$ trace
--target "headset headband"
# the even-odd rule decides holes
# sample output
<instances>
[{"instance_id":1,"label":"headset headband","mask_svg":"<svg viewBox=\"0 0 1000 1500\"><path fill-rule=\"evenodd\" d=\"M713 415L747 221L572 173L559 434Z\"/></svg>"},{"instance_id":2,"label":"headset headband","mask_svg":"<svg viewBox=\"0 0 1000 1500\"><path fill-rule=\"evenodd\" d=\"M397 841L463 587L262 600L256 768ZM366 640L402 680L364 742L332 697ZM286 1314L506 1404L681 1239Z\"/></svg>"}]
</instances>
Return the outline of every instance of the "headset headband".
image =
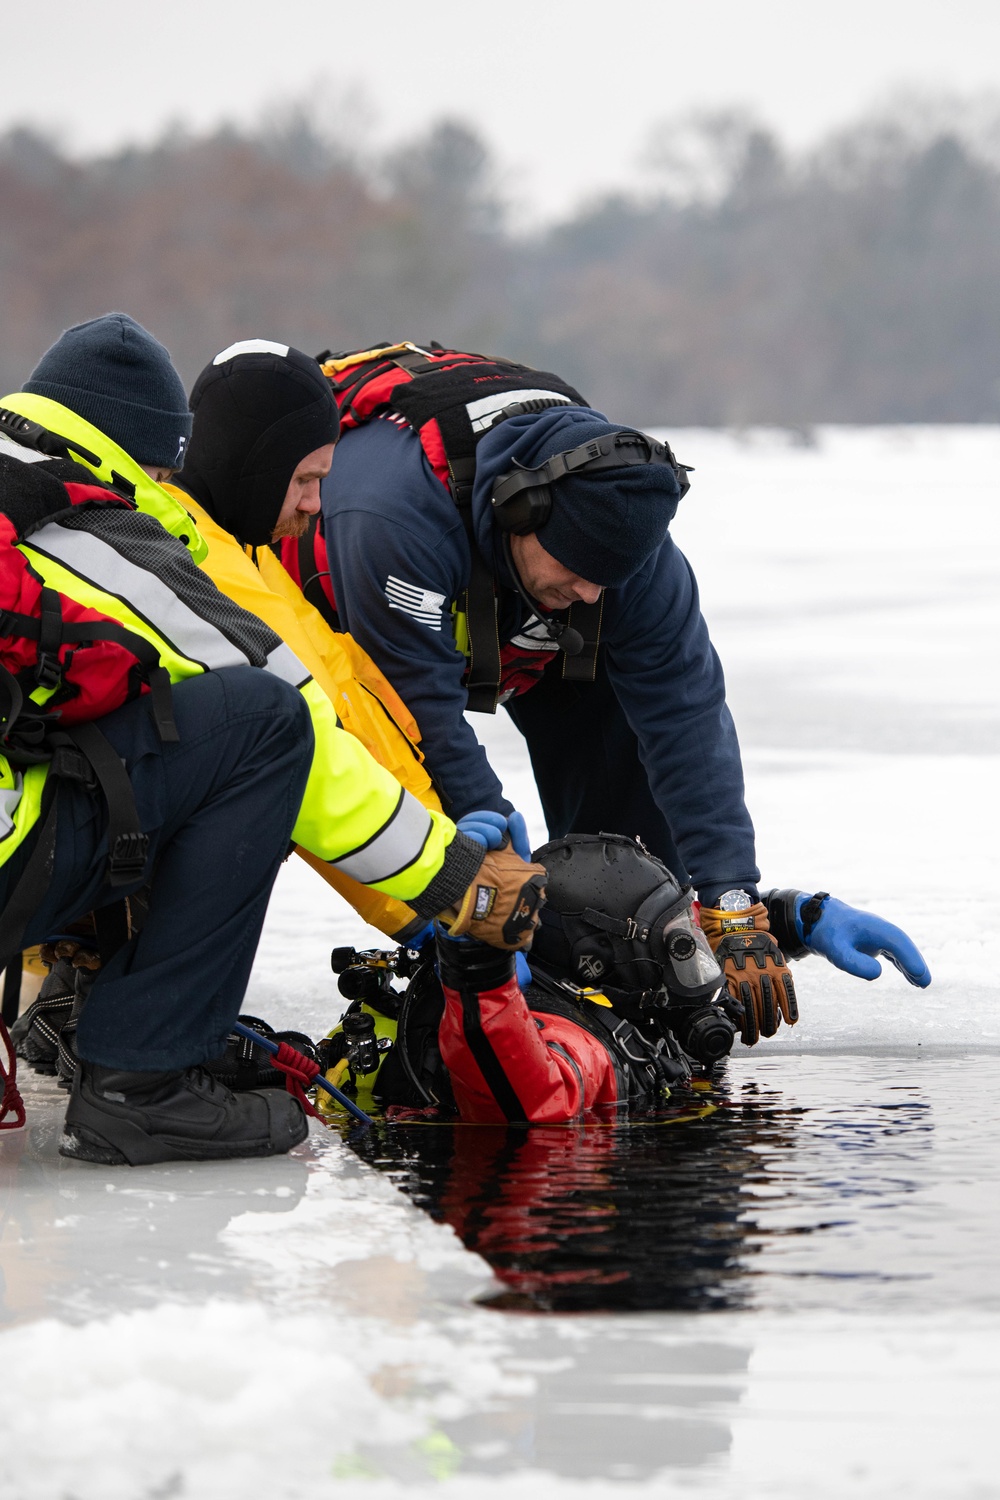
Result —
<instances>
[{"instance_id":1,"label":"headset headband","mask_svg":"<svg viewBox=\"0 0 1000 1500\"><path fill-rule=\"evenodd\" d=\"M638 432L622 432L589 441L573 449L559 452L534 469L518 466L498 479L494 487L491 503L497 524L504 530L521 534L540 529L548 518L551 508L550 485L569 474L647 464L667 464L673 469L680 485L682 498L689 487L688 466L678 464L669 446Z\"/></svg>"}]
</instances>

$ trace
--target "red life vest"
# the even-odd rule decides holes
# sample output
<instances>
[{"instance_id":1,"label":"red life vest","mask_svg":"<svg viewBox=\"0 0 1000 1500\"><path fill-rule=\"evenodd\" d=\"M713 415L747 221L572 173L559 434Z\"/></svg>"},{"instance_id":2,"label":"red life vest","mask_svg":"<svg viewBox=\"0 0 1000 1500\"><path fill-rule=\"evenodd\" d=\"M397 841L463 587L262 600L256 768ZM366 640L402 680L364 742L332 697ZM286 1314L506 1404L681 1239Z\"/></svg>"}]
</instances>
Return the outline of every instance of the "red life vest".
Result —
<instances>
[{"instance_id":1,"label":"red life vest","mask_svg":"<svg viewBox=\"0 0 1000 1500\"><path fill-rule=\"evenodd\" d=\"M538 678L550 653L526 651L512 645L501 650L497 636L494 580L472 537L470 506L476 467L475 452L479 440L498 423L514 415L560 405L588 405L584 397L560 377L510 361L433 345L426 349L408 342L319 358L338 405L342 430L359 427L380 416L409 426L418 436L433 473L453 496L469 532L473 571L464 605L472 648L467 683L470 709L494 713L501 691L526 691ZM315 517L306 537L281 541L279 556L286 569L334 629L339 629L321 520ZM564 675L592 681L600 613L583 636L592 649L579 658L564 657Z\"/></svg>"},{"instance_id":2,"label":"red life vest","mask_svg":"<svg viewBox=\"0 0 1000 1500\"><path fill-rule=\"evenodd\" d=\"M169 676L154 645L113 617L45 583L19 544L31 545L31 535L49 524L72 520L73 530L101 535L103 519L112 511L135 510L134 503L98 484L60 481L52 474L16 461L0 475L0 691L0 752L25 763L49 758L44 744L50 728L89 723L143 692L152 690L154 711L163 738L177 739L171 716ZM4 478L23 482L4 486Z\"/></svg>"}]
</instances>

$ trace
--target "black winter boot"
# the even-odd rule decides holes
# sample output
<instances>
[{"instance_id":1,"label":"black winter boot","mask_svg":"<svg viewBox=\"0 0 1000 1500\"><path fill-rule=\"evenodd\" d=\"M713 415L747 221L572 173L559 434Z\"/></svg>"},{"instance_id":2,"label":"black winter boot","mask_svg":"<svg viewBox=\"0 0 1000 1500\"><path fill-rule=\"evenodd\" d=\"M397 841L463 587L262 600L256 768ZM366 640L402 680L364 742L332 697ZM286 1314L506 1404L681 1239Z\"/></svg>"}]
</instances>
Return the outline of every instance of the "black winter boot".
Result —
<instances>
[{"instance_id":1,"label":"black winter boot","mask_svg":"<svg viewBox=\"0 0 1000 1500\"><path fill-rule=\"evenodd\" d=\"M59 1033L58 1042L57 1080L60 1088L70 1092L79 1062L76 1050L76 1037L79 1018L97 975L93 970L77 969L75 980L75 996L70 1014Z\"/></svg>"},{"instance_id":2,"label":"black winter boot","mask_svg":"<svg viewBox=\"0 0 1000 1500\"><path fill-rule=\"evenodd\" d=\"M11 1026L10 1033L17 1055L35 1071L44 1074L54 1074L57 1070L60 1031L70 1015L73 1007L76 973L69 959L60 959L54 963L40 988L38 996L28 1009Z\"/></svg>"},{"instance_id":3,"label":"black winter boot","mask_svg":"<svg viewBox=\"0 0 1000 1500\"><path fill-rule=\"evenodd\" d=\"M235 1094L200 1067L158 1073L121 1071L80 1060L76 1073L59 1150L63 1156L109 1165L138 1165L165 1161L254 1157L285 1153L306 1137L309 1120L293 1096L273 1090Z\"/></svg>"}]
</instances>

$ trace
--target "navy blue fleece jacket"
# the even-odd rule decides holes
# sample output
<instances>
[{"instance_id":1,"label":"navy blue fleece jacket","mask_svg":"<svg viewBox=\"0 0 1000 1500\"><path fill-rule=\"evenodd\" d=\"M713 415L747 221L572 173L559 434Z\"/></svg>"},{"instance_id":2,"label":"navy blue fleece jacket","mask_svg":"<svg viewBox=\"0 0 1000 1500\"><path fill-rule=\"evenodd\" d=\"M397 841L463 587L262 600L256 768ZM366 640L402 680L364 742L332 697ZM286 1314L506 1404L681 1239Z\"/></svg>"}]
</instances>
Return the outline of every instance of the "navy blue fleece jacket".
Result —
<instances>
[{"instance_id":1,"label":"navy blue fleece jacket","mask_svg":"<svg viewBox=\"0 0 1000 1500\"><path fill-rule=\"evenodd\" d=\"M456 818L477 807L510 812L499 782L465 718L464 658L456 648L452 607L469 582L470 544L454 502L427 462L416 434L390 417L344 433L337 447L330 475L322 484L322 504L332 583L342 624L385 672L419 723L428 768L450 801L448 812ZM650 785L702 900L712 901L728 886L756 888L753 828L743 798L743 776L736 733L725 699L723 673L699 609L698 590L689 564L669 538L625 585L606 591L601 634L611 682L640 746ZM574 447L574 424L596 415L578 408L560 408L510 419L481 439L472 512L477 543L501 585L499 616L501 644L516 634L530 613L512 589L488 503L494 479L516 461L531 467L543 443Z\"/></svg>"}]
</instances>

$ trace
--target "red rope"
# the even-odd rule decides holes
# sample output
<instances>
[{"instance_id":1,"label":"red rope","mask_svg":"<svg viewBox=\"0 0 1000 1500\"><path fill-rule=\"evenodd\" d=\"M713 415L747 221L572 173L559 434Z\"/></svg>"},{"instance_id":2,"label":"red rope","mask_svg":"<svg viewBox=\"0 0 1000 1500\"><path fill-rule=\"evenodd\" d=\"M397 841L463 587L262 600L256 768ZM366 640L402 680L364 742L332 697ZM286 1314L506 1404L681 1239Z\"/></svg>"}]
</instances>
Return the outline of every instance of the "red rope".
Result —
<instances>
[{"instance_id":1,"label":"red rope","mask_svg":"<svg viewBox=\"0 0 1000 1500\"><path fill-rule=\"evenodd\" d=\"M14 1049L5 1023L0 1018L0 1042L6 1053L6 1064L0 1062L0 1079L3 1085L2 1097L0 1097L0 1130L9 1130L22 1128L25 1124L26 1118L25 1107L16 1083L17 1064ZM6 1118L13 1112L14 1119Z\"/></svg>"},{"instance_id":2,"label":"red rope","mask_svg":"<svg viewBox=\"0 0 1000 1500\"><path fill-rule=\"evenodd\" d=\"M323 1116L318 1112L306 1096L305 1091L322 1070L320 1064L310 1059L286 1042L279 1042L278 1052L271 1057L272 1065L285 1074L287 1091L295 1097L309 1116L322 1120Z\"/></svg>"}]
</instances>

